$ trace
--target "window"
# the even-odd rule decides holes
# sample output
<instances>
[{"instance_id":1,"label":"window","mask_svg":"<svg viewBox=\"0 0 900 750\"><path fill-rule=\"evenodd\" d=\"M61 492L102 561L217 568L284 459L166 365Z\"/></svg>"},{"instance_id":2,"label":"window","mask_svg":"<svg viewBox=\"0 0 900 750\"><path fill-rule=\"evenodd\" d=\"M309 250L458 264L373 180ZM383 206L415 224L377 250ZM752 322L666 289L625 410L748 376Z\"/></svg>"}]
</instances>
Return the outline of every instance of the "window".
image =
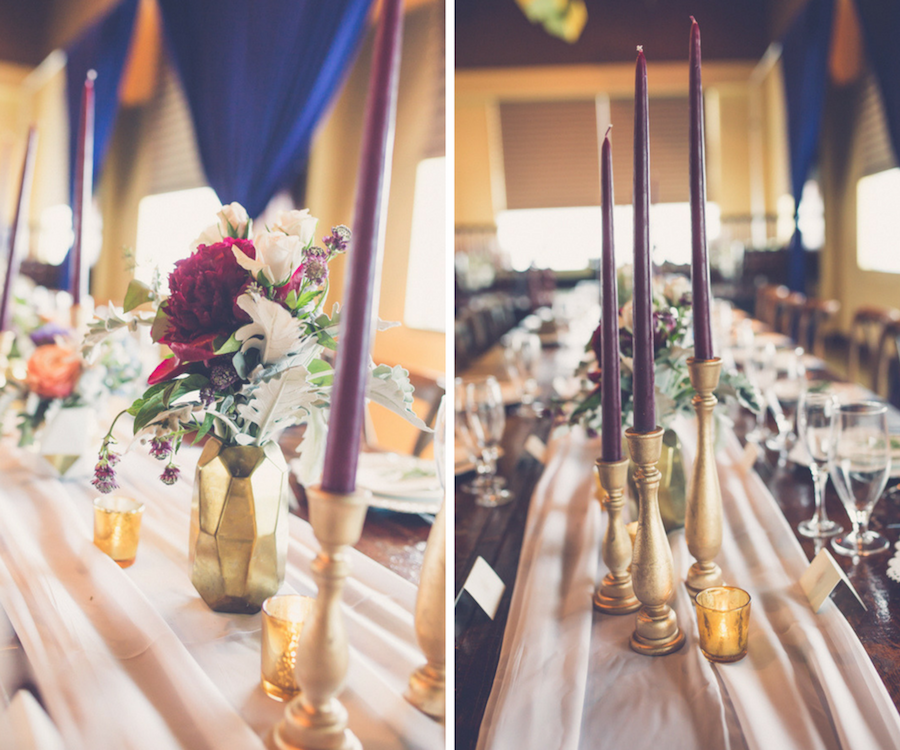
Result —
<instances>
[{"instance_id":1,"label":"window","mask_svg":"<svg viewBox=\"0 0 900 750\"><path fill-rule=\"evenodd\" d=\"M857 184L857 262L860 269L864 270L891 273L900 273L900 217L897 207L900 202L900 168L893 168L888 170L866 176L860 179Z\"/></svg>"},{"instance_id":2,"label":"window","mask_svg":"<svg viewBox=\"0 0 900 750\"><path fill-rule=\"evenodd\" d=\"M581 207L504 210L497 215L498 241L503 251L509 255L513 268L522 271L533 265L558 271L584 270L601 255L602 216L600 206ZM650 232L654 263L690 264L691 260L691 219L689 203L664 203L650 206ZM633 263L633 210L630 204L614 206L616 258L618 266ZM717 239L722 231L718 204L707 203L707 242Z\"/></svg>"},{"instance_id":3,"label":"window","mask_svg":"<svg viewBox=\"0 0 900 750\"><path fill-rule=\"evenodd\" d=\"M444 312L445 294L445 256L444 249L446 218L445 157L437 157L422 160L417 166L404 315L404 323L410 328L443 332L445 328Z\"/></svg>"},{"instance_id":4,"label":"window","mask_svg":"<svg viewBox=\"0 0 900 750\"><path fill-rule=\"evenodd\" d=\"M164 281L173 269L175 261L188 256L191 251L191 244L214 219L216 213L222 206L212 188L205 187L146 196L139 202L136 250L136 278L149 284L152 280L156 268Z\"/></svg>"}]
</instances>

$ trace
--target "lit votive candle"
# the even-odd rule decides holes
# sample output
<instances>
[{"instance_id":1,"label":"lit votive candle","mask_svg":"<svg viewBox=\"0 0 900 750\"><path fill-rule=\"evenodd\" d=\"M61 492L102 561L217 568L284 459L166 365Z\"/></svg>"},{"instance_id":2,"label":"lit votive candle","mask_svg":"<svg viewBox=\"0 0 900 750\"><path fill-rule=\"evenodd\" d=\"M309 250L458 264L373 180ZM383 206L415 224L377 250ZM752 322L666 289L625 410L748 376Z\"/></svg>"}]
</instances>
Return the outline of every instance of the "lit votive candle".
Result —
<instances>
[{"instance_id":1,"label":"lit votive candle","mask_svg":"<svg viewBox=\"0 0 900 750\"><path fill-rule=\"evenodd\" d=\"M696 606L701 651L708 660L715 662L734 662L743 658L747 652L751 597L748 593L736 587L721 586L709 588L697 593Z\"/></svg>"},{"instance_id":2,"label":"lit votive candle","mask_svg":"<svg viewBox=\"0 0 900 750\"><path fill-rule=\"evenodd\" d=\"M94 501L94 544L123 568L131 566L135 560L140 534L140 530L144 504L128 497L109 495L97 497Z\"/></svg>"},{"instance_id":3,"label":"lit votive candle","mask_svg":"<svg viewBox=\"0 0 900 750\"><path fill-rule=\"evenodd\" d=\"M283 595L270 597L263 602L262 613L261 683L264 690L269 696L279 701L288 701L299 692L294 673L299 639L305 622L310 615L315 600L311 597L298 595Z\"/></svg>"}]
</instances>

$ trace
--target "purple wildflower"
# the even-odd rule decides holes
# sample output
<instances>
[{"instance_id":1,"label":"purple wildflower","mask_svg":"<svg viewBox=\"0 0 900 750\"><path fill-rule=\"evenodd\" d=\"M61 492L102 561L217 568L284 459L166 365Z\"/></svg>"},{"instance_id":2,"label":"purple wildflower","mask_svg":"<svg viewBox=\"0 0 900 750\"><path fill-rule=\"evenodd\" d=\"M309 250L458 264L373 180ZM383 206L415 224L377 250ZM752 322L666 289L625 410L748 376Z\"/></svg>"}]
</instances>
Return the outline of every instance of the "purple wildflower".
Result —
<instances>
[{"instance_id":1,"label":"purple wildflower","mask_svg":"<svg viewBox=\"0 0 900 750\"><path fill-rule=\"evenodd\" d=\"M209 408L215 400L215 393L213 388L207 386L201 389L199 393L199 397L202 405L206 408Z\"/></svg>"},{"instance_id":2,"label":"purple wildflower","mask_svg":"<svg viewBox=\"0 0 900 750\"><path fill-rule=\"evenodd\" d=\"M310 253L305 260L304 274L307 280L313 284L320 285L328 278L328 273L327 256L319 253Z\"/></svg>"},{"instance_id":3,"label":"purple wildflower","mask_svg":"<svg viewBox=\"0 0 900 750\"><path fill-rule=\"evenodd\" d=\"M104 494L108 494L119 487L114 470L110 462L102 458L95 467L92 483L97 490Z\"/></svg>"},{"instance_id":4,"label":"purple wildflower","mask_svg":"<svg viewBox=\"0 0 900 750\"><path fill-rule=\"evenodd\" d=\"M158 460L164 460L168 459L173 450L173 446L171 437L153 437L150 442L150 455Z\"/></svg>"},{"instance_id":5,"label":"purple wildflower","mask_svg":"<svg viewBox=\"0 0 900 750\"><path fill-rule=\"evenodd\" d=\"M160 481L167 485L173 485L179 480L180 470L176 465L169 463L160 476Z\"/></svg>"},{"instance_id":6,"label":"purple wildflower","mask_svg":"<svg viewBox=\"0 0 900 750\"><path fill-rule=\"evenodd\" d=\"M348 243L351 236L351 231L345 225L339 225L332 228L332 235L323 238L323 242L331 253L343 252L347 249Z\"/></svg>"},{"instance_id":7,"label":"purple wildflower","mask_svg":"<svg viewBox=\"0 0 900 750\"><path fill-rule=\"evenodd\" d=\"M212 366L210 378L212 389L219 392L223 391L240 380L239 376L230 362L218 363Z\"/></svg>"}]
</instances>

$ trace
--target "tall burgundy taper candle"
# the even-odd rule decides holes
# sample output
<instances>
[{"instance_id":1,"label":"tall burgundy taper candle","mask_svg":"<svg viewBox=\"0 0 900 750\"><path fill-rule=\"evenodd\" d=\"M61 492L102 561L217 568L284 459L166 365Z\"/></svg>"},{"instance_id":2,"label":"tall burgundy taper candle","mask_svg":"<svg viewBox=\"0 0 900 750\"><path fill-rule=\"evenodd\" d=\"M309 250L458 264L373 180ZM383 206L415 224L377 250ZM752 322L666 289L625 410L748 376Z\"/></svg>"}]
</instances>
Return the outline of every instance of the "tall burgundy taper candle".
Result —
<instances>
[{"instance_id":1,"label":"tall burgundy taper candle","mask_svg":"<svg viewBox=\"0 0 900 750\"><path fill-rule=\"evenodd\" d=\"M18 273L21 256L17 246L21 244L22 228L28 220L28 214L38 135L36 127L31 125L28 132L26 148L14 221L10 230L8 246L8 260L0 304L0 332L7 330L11 324L11 308L14 283Z\"/></svg>"},{"instance_id":2,"label":"tall burgundy taper candle","mask_svg":"<svg viewBox=\"0 0 900 750\"><path fill-rule=\"evenodd\" d=\"M706 199L703 95L701 77L701 52L699 27L692 15L690 47L689 86L690 125L689 152L690 197L692 229L692 278L693 324L695 347L695 357L700 360L709 360L713 358L710 312L710 280L706 233L705 209Z\"/></svg>"},{"instance_id":3,"label":"tall burgundy taper candle","mask_svg":"<svg viewBox=\"0 0 900 750\"><path fill-rule=\"evenodd\" d=\"M90 206L92 191L94 136L94 81L97 75L94 70L89 70L84 84L82 100L79 136L77 148L73 208L74 240L72 251L72 261L71 292L73 300L73 308L79 307L86 292L87 280L83 265L83 254L82 250L85 206ZM73 325L75 325L75 316L73 310Z\"/></svg>"},{"instance_id":4,"label":"tall burgundy taper candle","mask_svg":"<svg viewBox=\"0 0 900 750\"><path fill-rule=\"evenodd\" d=\"M633 319L634 337L633 379L634 417L634 427L637 432L646 433L656 430L654 382L654 368L651 266L649 231L649 123L646 60L639 45L636 67L635 81L633 150L634 154L633 187L634 241Z\"/></svg>"},{"instance_id":5,"label":"tall burgundy taper candle","mask_svg":"<svg viewBox=\"0 0 900 750\"><path fill-rule=\"evenodd\" d=\"M364 124L361 160L353 225L353 238L347 261L347 275L343 290L341 326L321 487L327 492L345 494L355 490L358 456L364 421L366 385L368 381L372 333L377 312L374 308L376 283L385 233L392 158L403 19L403 0L384 0L375 41Z\"/></svg>"},{"instance_id":6,"label":"tall burgundy taper candle","mask_svg":"<svg viewBox=\"0 0 900 750\"><path fill-rule=\"evenodd\" d=\"M608 127L601 149L602 231L601 281L602 291L601 411L602 429L601 459L606 462L616 462L622 459L621 401L619 357L618 300L614 244L613 210L614 202L611 149Z\"/></svg>"}]
</instances>

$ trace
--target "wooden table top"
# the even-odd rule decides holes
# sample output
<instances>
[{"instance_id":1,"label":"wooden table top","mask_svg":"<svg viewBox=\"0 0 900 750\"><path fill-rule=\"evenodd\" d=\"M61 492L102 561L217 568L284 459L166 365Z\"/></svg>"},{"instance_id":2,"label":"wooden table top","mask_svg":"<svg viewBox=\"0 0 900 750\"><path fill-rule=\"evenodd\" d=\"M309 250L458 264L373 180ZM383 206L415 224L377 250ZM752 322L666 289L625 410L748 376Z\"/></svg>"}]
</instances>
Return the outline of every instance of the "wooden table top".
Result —
<instances>
[{"instance_id":1,"label":"wooden table top","mask_svg":"<svg viewBox=\"0 0 900 750\"><path fill-rule=\"evenodd\" d=\"M457 595L477 556L482 555L508 585L492 622L465 592L459 597L455 614L456 697L456 746L458 750L474 748L496 670L512 592L514 587L530 499L543 467L523 450L526 438L533 432L546 441L552 426L552 417L520 416L514 408L508 415L499 473L507 479L515 498L508 505L490 511L476 506L470 494L456 490L456 587ZM900 497L889 492L877 503L870 527L886 535L892 545L888 551L860 560L833 553L869 609L865 610L845 586L839 586L831 596L860 639L896 706L900 706L900 585L887 578L886 567L900 534ZM813 516L814 494L809 468L790 463L778 469L776 455L768 452L755 468L775 498L810 560L818 551L820 543L796 533L797 523ZM539 378L546 389L553 376L572 372L558 368L559 353L545 349L541 365L543 377ZM849 519L830 481L825 499L829 517L850 528ZM735 429L741 441L756 421L750 413L734 411ZM477 374L482 374L490 362L498 362L496 351L475 365ZM808 377L838 379L826 371L808 372ZM900 424L900 412L892 409L892 423ZM457 479L457 487L471 477L465 476Z\"/></svg>"}]
</instances>

